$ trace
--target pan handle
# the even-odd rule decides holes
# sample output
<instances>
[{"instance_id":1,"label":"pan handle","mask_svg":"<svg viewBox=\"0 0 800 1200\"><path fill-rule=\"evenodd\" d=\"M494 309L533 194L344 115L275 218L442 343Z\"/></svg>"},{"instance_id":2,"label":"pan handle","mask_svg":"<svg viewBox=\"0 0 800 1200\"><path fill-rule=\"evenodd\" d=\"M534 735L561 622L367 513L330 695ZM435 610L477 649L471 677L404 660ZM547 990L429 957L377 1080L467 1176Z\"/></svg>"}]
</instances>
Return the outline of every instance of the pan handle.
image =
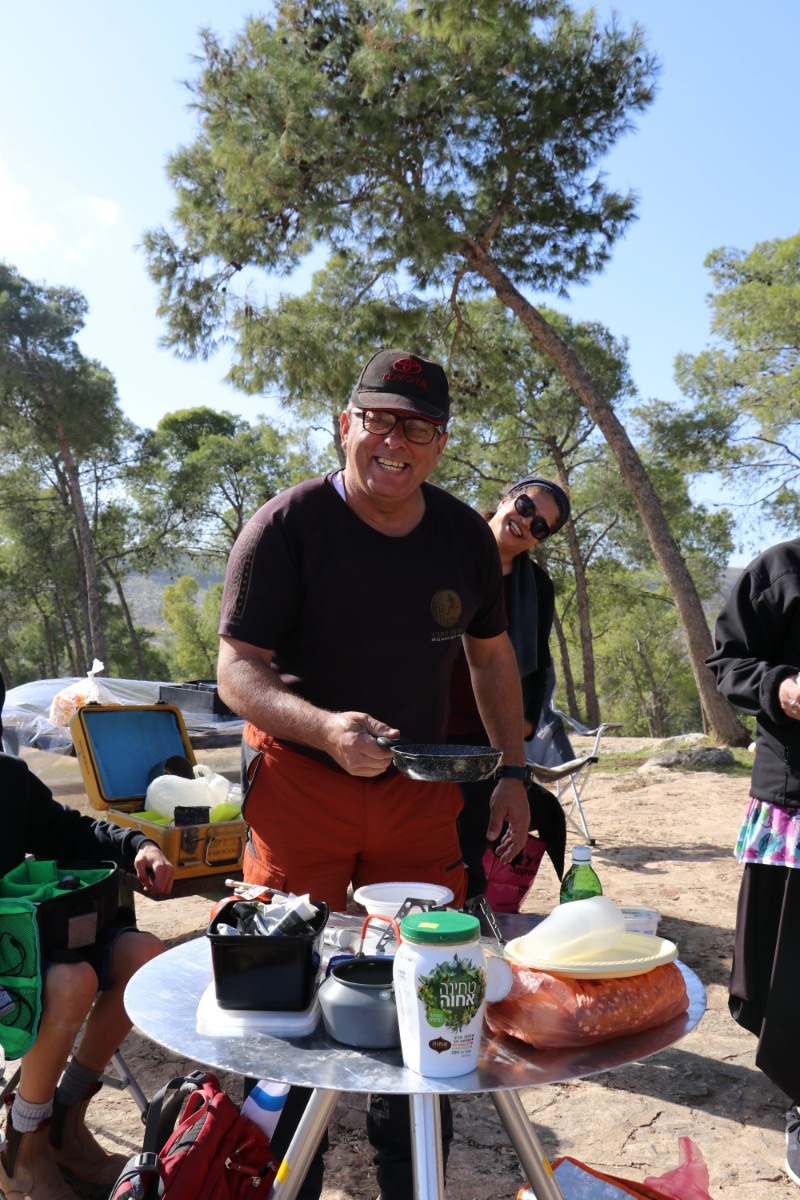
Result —
<instances>
[{"instance_id":1,"label":"pan handle","mask_svg":"<svg viewBox=\"0 0 800 1200\"><path fill-rule=\"evenodd\" d=\"M401 749L405 746L412 744L406 739L400 738L390 739L382 735L377 735L375 739L378 745L386 749L392 750L397 749Z\"/></svg>"},{"instance_id":2,"label":"pan handle","mask_svg":"<svg viewBox=\"0 0 800 1200\"><path fill-rule=\"evenodd\" d=\"M374 920L379 921L385 921L392 925L399 945L402 940L400 933L399 926L396 920L392 917L381 914L370 914L364 919L361 930L361 936L362 942L366 935L369 923Z\"/></svg>"},{"instance_id":3,"label":"pan handle","mask_svg":"<svg viewBox=\"0 0 800 1200\"><path fill-rule=\"evenodd\" d=\"M358 954L363 955L364 941L370 921L385 921L393 928L397 941L398 946L401 944L402 940L398 923L395 918L380 914L370 914L363 921L361 932L361 939ZM377 953L382 953L382 950L389 938L390 930L387 928L379 939L375 949Z\"/></svg>"}]
</instances>

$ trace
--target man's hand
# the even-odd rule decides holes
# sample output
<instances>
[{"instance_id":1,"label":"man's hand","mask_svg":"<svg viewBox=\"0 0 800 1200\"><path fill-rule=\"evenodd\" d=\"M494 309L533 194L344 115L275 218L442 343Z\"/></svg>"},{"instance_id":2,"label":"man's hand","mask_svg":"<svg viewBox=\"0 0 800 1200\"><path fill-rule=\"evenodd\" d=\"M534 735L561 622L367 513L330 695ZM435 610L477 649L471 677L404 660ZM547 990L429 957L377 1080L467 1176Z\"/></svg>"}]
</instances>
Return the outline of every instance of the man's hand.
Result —
<instances>
[{"instance_id":1,"label":"man's hand","mask_svg":"<svg viewBox=\"0 0 800 1200\"><path fill-rule=\"evenodd\" d=\"M399 737L399 731L373 718L366 713L354 712L328 713L325 749L330 756L351 775L362 777L373 777L382 774L391 763L391 751L383 748L375 741L378 736L394 739Z\"/></svg>"},{"instance_id":2,"label":"man's hand","mask_svg":"<svg viewBox=\"0 0 800 1200\"><path fill-rule=\"evenodd\" d=\"M510 862L524 847L528 836L530 824L530 813L525 785L521 780L503 778L497 784L492 794L487 832L487 840L492 843L499 837L504 826L507 826L501 840L494 848L495 855L503 862Z\"/></svg>"},{"instance_id":3,"label":"man's hand","mask_svg":"<svg viewBox=\"0 0 800 1200\"><path fill-rule=\"evenodd\" d=\"M154 842L146 841L141 844L134 861L134 867L137 878L145 893L168 894L171 890L175 874L175 867Z\"/></svg>"},{"instance_id":4,"label":"man's hand","mask_svg":"<svg viewBox=\"0 0 800 1200\"><path fill-rule=\"evenodd\" d=\"M784 714L791 719L800 720L800 675L789 677L783 680L780 685L778 694Z\"/></svg>"}]
</instances>

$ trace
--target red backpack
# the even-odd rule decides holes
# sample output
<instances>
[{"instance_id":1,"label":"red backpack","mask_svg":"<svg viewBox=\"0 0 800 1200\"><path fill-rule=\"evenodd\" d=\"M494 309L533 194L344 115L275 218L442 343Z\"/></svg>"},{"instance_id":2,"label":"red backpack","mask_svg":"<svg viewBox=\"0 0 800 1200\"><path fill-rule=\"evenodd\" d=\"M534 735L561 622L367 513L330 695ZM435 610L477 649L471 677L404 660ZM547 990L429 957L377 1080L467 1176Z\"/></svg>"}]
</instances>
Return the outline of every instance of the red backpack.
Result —
<instances>
[{"instance_id":1,"label":"red backpack","mask_svg":"<svg viewBox=\"0 0 800 1200\"><path fill-rule=\"evenodd\" d=\"M142 1151L129 1160L111 1191L109 1200L251 1200L261 1200L269 1194L279 1162L270 1150L268 1138L251 1120L242 1114L211 1072L196 1071L187 1076L174 1078L155 1095L148 1108Z\"/></svg>"}]
</instances>

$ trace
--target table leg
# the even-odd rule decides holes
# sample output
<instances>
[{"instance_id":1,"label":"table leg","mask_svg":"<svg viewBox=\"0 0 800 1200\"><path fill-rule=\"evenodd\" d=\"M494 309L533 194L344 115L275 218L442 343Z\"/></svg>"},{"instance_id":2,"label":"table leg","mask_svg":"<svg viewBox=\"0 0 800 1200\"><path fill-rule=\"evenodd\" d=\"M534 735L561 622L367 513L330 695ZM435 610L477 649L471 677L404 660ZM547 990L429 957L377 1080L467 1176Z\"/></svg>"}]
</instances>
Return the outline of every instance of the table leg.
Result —
<instances>
[{"instance_id":1,"label":"table leg","mask_svg":"<svg viewBox=\"0 0 800 1200\"><path fill-rule=\"evenodd\" d=\"M444 1174L441 1135L440 1097L436 1094L422 1094L414 1093L409 1095L412 1158L415 1200L444 1200Z\"/></svg>"},{"instance_id":2,"label":"table leg","mask_svg":"<svg viewBox=\"0 0 800 1200\"><path fill-rule=\"evenodd\" d=\"M491 1093L491 1098L510 1139L537 1200L563 1200L563 1195L553 1175L551 1167L517 1091L499 1091Z\"/></svg>"},{"instance_id":3,"label":"table leg","mask_svg":"<svg viewBox=\"0 0 800 1200\"><path fill-rule=\"evenodd\" d=\"M342 1093L338 1091L314 1089L278 1169L269 1200L294 1200L308 1171L309 1167Z\"/></svg>"}]
</instances>

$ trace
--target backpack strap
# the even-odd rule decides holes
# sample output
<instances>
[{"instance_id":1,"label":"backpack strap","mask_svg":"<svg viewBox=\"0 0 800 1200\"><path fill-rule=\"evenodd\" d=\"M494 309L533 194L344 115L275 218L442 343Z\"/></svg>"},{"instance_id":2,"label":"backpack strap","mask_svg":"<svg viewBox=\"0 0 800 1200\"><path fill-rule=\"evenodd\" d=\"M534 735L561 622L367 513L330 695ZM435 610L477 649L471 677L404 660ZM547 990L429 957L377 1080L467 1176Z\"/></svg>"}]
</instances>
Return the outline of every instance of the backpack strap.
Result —
<instances>
[{"instance_id":1,"label":"backpack strap","mask_svg":"<svg viewBox=\"0 0 800 1200\"><path fill-rule=\"evenodd\" d=\"M156 1155L160 1152L177 1124L187 1098L209 1080L218 1086L216 1077L207 1072L196 1070L185 1076L174 1077L155 1094L148 1107L143 1142L143 1152Z\"/></svg>"}]
</instances>

